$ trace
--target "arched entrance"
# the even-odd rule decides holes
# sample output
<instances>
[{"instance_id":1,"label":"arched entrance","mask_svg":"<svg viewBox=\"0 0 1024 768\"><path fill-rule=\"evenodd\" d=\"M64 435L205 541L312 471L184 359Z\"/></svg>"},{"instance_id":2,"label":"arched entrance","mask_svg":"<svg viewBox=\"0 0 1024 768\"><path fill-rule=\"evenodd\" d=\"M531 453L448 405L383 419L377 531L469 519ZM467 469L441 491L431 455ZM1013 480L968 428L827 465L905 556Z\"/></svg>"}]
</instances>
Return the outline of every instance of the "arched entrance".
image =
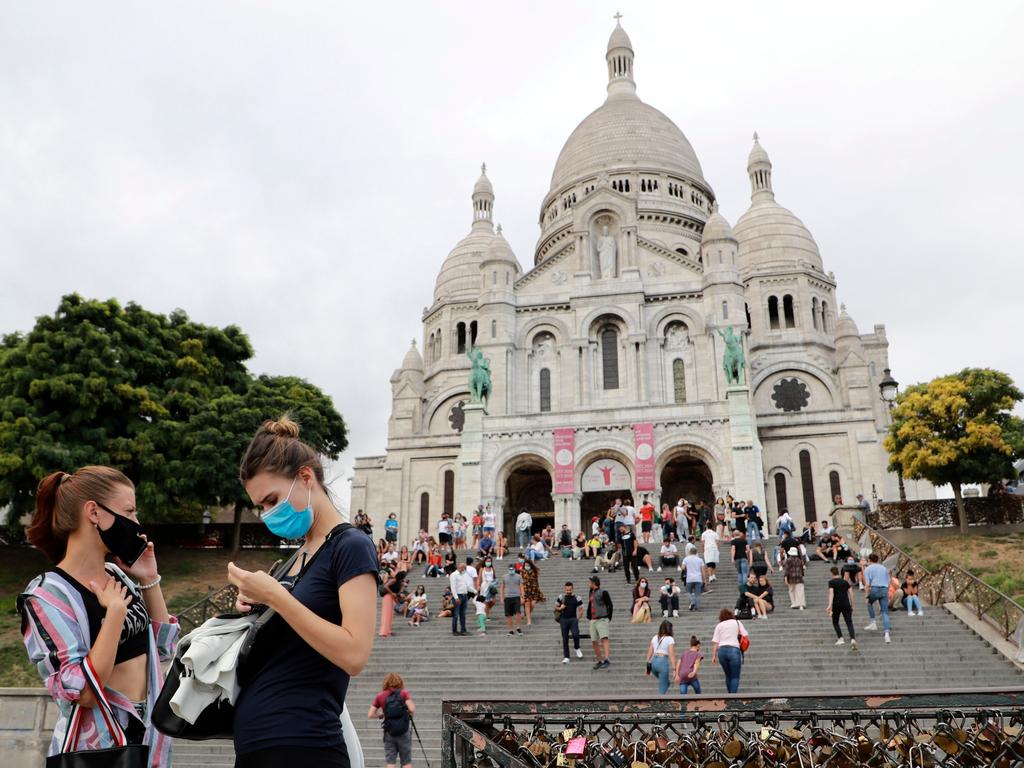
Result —
<instances>
[{"instance_id":1,"label":"arched entrance","mask_svg":"<svg viewBox=\"0 0 1024 768\"><path fill-rule=\"evenodd\" d=\"M582 495L580 503L580 528L589 534L591 528L591 521L594 516L602 518L617 498L624 498L631 495L632 479L630 469L623 463L614 457L597 458L587 465L582 474L580 484Z\"/></svg>"},{"instance_id":2,"label":"arched entrance","mask_svg":"<svg viewBox=\"0 0 1024 768\"><path fill-rule=\"evenodd\" d=\"M701 500L709 504L714 504L712 485L713 480L711 470L703 460L692 455L683 454L670 459L662 469L660 479L662 502L673 506L680 497L692 503Z\"/></svg>"},{"instance_id":3,"label":"arched entrance","mask_svg":"<svg viewBox=\"0 0 1024 768\"><path fill-rule=\"evenodd\" d=\"M505 483L506 509L504 531L511 545L515 545L515 519L524 508L533 517L533 531L538 532L548 525L554 525L554 503L552 495L552 480L550 472L546 467L535 463L522 463L510 472Z\"/></svg>"}]
</instances>

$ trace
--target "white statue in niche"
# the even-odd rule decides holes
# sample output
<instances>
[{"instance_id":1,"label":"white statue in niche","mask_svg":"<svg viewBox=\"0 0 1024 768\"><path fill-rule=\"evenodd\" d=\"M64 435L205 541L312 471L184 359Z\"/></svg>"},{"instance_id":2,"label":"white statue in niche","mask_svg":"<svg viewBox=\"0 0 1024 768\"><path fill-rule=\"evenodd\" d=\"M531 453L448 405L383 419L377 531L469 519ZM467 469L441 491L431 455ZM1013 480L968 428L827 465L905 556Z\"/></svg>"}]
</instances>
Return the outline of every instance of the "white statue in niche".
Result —
<instances>
[{"instance_id":1,"label":"white statue in niche","mask_svg":"<svg viewBox=\"0 0 1024 768\"><path fill-rule=\"evenodd\" d=\"M688 341L688 331L686 326L680 323L674 323L668 330L666 334L666 346L673 349L677 349L685 347Z\"/></svg>"},{"instance_id":2,"label":"white statue in niche","mask_svg":"<svg viewBox=\"0 0 1024 768\"><path fill-rule=\"evenodd\" d=\"M615 238L609 234L609 229L607 225L601 227L601 235L598 237L595 245L600 273L599 278L611 278L615 277L617 247Z\"/></svg>"}]
</instances>

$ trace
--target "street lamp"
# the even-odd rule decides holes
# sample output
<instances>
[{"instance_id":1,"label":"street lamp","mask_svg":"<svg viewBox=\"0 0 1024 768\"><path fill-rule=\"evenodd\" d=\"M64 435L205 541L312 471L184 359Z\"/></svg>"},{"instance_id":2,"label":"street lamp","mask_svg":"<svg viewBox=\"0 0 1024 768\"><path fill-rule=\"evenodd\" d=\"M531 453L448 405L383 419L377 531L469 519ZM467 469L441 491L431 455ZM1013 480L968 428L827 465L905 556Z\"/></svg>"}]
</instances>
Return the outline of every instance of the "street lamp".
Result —
<instances>
[{"instance_id":1,"label":"street lamp","mask_svg":"<svg viewBox=\"0 0 1024 768\"><path fill-rule=\"evenodd\" d=\"M891 421L891 412L895 406L895 402L897 397L899 384L891 375L891 369L885 368L883 376L879 383L879 389L882 402L886 405L890 412L890 423ZM901 501L906 501L906 493L901 468L897 469L898 479L899 497Z\"/></svg>"}]
</instances>

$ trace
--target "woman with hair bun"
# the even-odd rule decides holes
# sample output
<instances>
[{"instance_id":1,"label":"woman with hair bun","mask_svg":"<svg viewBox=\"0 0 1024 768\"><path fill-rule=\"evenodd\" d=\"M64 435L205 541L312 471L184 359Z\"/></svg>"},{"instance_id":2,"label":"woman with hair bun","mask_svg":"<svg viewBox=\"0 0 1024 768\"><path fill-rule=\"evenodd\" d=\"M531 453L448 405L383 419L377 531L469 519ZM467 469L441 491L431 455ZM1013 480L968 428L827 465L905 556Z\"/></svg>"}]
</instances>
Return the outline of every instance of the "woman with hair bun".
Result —
<instances>
[{"instance_id":1,"label":"woman with hair bun","mask_svg":"<svg viewBox=\"0 0 1024 768\"><path fill-rule=\"evenodd\" d=\"M42 480L37 488L35 512L26 537L54 564L30 582L18 600L23 639L31 659L56 703L57 717L47 755L52 756L64 751L110 750L125 743L149 746L149 767L160 768L170 765L170 740L152 727L149 715L163 685L160 663L173 657L179 630L176 620L167 613L153 544L143 535L138 521L134 484L118 470L103 466L86 466L71 474L56 471ZM116 722L112 722L93 689L102 691Z\"/></svg>"},{"instance_id":2,"label":"woman with hair bun","mask_svg":"<svg viewBox=\"0 0 1024 768\"><path fill-rule=\"evenodd\" d=\"M349 768L350 760L340 722L350 678L362 672L372 649L377 596L378 560L372 539L356 528L338 529L343 522L325 487L323 465L317 451L299 438L299 426L287 416L263 423L241 459L240 480L271 532L285 539L304 540L292 568L278 580L263 571L249 572L229 563L228 578L239 590L239 611L260 603L275 611L284 626L262 645L250 679L244 680L236 704L234 742L237 768L301 765L305 768Z\"/></svg>"}]
</instances>

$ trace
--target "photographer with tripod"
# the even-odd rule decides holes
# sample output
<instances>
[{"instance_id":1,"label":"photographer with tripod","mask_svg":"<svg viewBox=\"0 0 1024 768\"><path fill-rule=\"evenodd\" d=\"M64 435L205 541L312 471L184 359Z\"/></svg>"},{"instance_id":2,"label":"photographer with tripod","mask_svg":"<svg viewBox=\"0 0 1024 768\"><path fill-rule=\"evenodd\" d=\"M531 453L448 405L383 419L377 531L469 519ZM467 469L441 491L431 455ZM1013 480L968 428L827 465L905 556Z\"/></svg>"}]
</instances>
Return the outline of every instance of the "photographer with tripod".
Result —
<instances>
[{"instance_id":1,"label":"photographer with tripod","mask_svg":"<svg viewBox=\"0 0 1024 768\"><path fill-rule=\"evenodd\" d=\"M412 768L412 733L417 729L413 720L415 705L410 694L405 690L402 678L396 673L389 673L383 681L382 690L374 699L368 711L368 718L372 719L377 718L382 720L383 738L387 768L396 768L400 760L401 768ZM422 744L417 730L416 734L422 750Z\"/></svg>"}]
</instances>

